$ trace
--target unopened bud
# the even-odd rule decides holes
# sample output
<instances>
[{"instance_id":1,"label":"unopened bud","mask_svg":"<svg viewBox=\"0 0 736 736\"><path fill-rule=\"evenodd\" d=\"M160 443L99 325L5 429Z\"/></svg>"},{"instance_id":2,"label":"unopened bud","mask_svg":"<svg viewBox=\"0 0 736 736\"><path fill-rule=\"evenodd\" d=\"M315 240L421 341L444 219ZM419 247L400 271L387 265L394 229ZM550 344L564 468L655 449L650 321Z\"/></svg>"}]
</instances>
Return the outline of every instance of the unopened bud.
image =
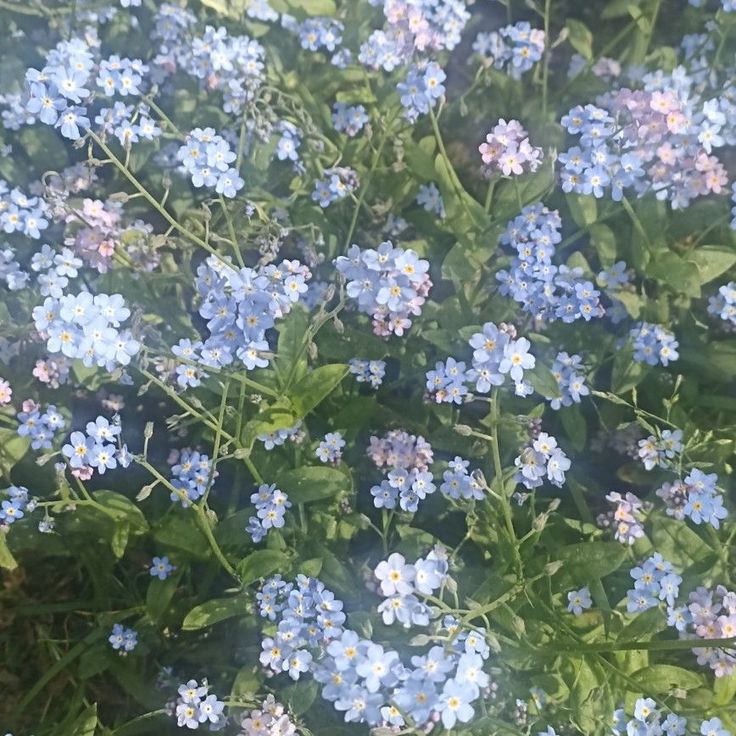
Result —
<instances>
[{"instance_id":1,"label":"unopened bud","mask_svg":"<svg viewBox=\"0 0 736 736\"><path fill-rule=\"evenodd\" d=\"M471 436L473 431L471 427L467 425L463 424L459 424L454 426L454 431L463 436Z\"/></svg>"}]
</instances>

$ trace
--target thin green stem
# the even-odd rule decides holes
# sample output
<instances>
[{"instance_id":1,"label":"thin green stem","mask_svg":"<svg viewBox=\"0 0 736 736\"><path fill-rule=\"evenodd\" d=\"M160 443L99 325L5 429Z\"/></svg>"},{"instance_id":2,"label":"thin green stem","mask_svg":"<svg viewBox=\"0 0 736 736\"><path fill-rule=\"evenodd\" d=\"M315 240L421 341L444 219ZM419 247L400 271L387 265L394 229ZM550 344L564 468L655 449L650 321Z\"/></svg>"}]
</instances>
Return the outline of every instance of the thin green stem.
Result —
<instances>
[{"instance_id":1,"label":"thin green stem","mask_svg":"<svg viewBox=\"0 0 736 736\"><path fill-rule=\"evenodd\" d=\"M170 225L192 242L202 248L222 262L227 263L220 254L205 241L177 221L139 181L98 135L89 129L88 134L106 154L114 165Z\"/></svg>"},{"instance_id":2,"label":"thin green stem","mask_svg":"<svg viewBox=\"0 0 736 736\"><path fill-rule=\"evenodd\" d=\"M496 487L496 492L500 499L500 506L510 545L513 552L515 566L519 580L523 579L523 564L520 554L514 528L510 501L505 491L503 479L503 468L500 453L498 429L500 412L499 389L494 387L491 397L491 421L492 425L491 432L491 448L494 470L494 477L493 482Z\"/></svg>"},{"instance_id":3,"label":"thin green stem","mask_svg":"<svg viewBox=\"0 0 736 736\"><path fill-rule=\"evenodd\" d=\"M245 268L245 264L238 244L238 239L235 230L232 218L230 214L222 194L218 195L218 201L223 213L231 240L236 259L241 268Z\"/></svg>"},{"instance_id":4,"label":"thin green stem","mask_svg":"<svg viewBox=\"0 0 736 736\"><path fill-rule=\"evenodd\" d=\"M549 60L551 44L550 39L550 27L551 5L551 0L545 0L543 21L544 19L545 44L542 76L543 94L542 107L543 119L546 123L548 110L548 94L549 72Z\"/></svg>"}]
</instances>

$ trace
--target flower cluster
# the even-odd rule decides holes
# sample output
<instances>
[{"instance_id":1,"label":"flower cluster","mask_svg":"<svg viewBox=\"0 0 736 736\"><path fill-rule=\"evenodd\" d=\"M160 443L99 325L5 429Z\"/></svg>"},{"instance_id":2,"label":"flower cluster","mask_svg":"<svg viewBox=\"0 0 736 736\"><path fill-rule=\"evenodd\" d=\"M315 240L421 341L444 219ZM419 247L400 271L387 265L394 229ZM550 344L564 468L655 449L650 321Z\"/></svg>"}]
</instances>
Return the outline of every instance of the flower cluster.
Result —
<instances>
[{"instance_id":1,"label":"flower cluster","mask_svg":"<svg viewBox=\"0 0 736 736\"><path fill-rule=\"evenodd\" d=\"M634 352L633 358L636 362L645 363L653 367L659 363L665 366L679 358L678 348L679 344L672 332L660 325L651 324L646 322L639 322L630 331L630 335Z\"/></svg>"},{"instance_id":2,"label":"flower cluster","mask_svg":"<svg viewBox=\"0 0 736 736\"><path fill-rule=\"evenodd\" d=\"M405 80L397 85L397 89L406 119L412 122L416 121L420 115L427 113L445 93L445 88L442 82L446 79L446 75L440 66L436 62L422 63L409 66Z\"/></svg>"},{"instance_id":3,"label":"flower cluster","mask_svg":"<svg viewBox=\"0 0 736 736\"><path fill-rule=\"evenodd\" d=\"M240 723L242 730L242 736L293 736L296 732L296 726L285 711L284 706L276 701L273 695L269 694L262 703L260 708L251 710L243 714Z\"/></svg>"},{"instance_id":4,"label":"flower cluster","mask_svg":"<svg viewBox=\"0 0 736 736\"><path fill-rule=\"evenodd\" d=\"M400 468L407 470L415 469L425 472L433 461L433 452L429 443L421 436L413 435L401 430L390 430L383 439L372 435L367 453L377 467Z\"/></svg>"},{"instance_id":5,"label":"flower cluster","mask_svg":"<svg viewBox=\"0 0 736 736\"><path fill-rule=\"evenodd\" d=\"M210 730L217 730L225 725L224 702L217 699L216 694L209 694L209 685L205 679L201 683L193 679L180 685L174 711L178 727L185 727L193 730L198 729L200 725L208 725Z\"/></svg>"},{"instance_id":6,"label":"flower cluster","mask_svg":"<svg viewBox=\"0 0 736 736\"><path fill-rule=\"evenodd\" d=\"M659 605L663 600L669 607L673 607L677 598L682 578L673 571L672 564L662 558L659 553L655 553L640 566L635 567L630 570L630 575L634 581L634 588L627 591L627 612L632 613L640 612Z\"/></svg>"},{"instance_id":7,"label":"flower cluster","mask_svg":"<svg viewBox=\"0 0 736 736\"><path fill-rule=\"evenodd\" d=\"M348 280L347 295L357 301L359 311L372 316L374 332L382 336L393 334L400 336L412 325L410 315L418 316L432 285L428 272L429 264L426 260L420 259L415 251L396 247L389 241L385 241L376 249L361 250L357 245L351 245L347 256L339 256L335 262L337 270Z\"/></svg>"},{"instance_id":8,"label":"flower cluster","mask_svg":"<svg viewBox=\"0 0 736 736\"><path fill-rule=\"evenodd\" d=\"M302 141L302 134L299 128L292 123L284 120L279 122L278 129L280 134L275 153L278 160L282 161L289 160L293 162L297 162L299 158L298 150Z\"/></svg>"},{"instance_id":9,"label":"flower cluster","mask_svg":"<svg viewBox=\"0 0 736 736\"><path fill-rule=\"evenodd\" d=\"M658 733L668 736L684 736L687 732L687 720L670 711L665 718L652 698L639 698L634 702L633 717L627 720L626 714L623 708L614 711L614 724L612 732L615 736L620 736ZM729 736L731 735L718 733L714 736ZM701 730L701 734L708 734L707 730ZM707 726L707 721L702 724Z\"/></svg>"},{"instance_id":10,"label":"flower cluster","mask_svg":"<svg viewBox=\"0 0 736 736\"><path fill-rule=\"evenodd\" d=\"M65 217L66 228L64 241L85 264L96 269L101 273L107 272L111 266L115 252L124 242L126 255L148 272L159 263L158 256L152 248L147 247L147 238L152 234L152 227L138 220L130 223L124 221L121 203L114 201L103 202L95 199L84 198L81 207L76 208ZM51 267L50 259L43 259L40 253L38 265L32 265L35 271ZM56 269L57 282L65 275ZM38 282L43 286L41 275ZM59 257L54 254L53 262Z\"/></svg>"},{"instance_id":11,"label":"flower cluster","mask_svg":"<svg viewBox=\"0 0 736 736\"><path fill-rule=\"evenodd\" d=\"M316 456L323 462L335 462L339 461L342 455L342 449L346 443L342 436L339 432L335 432L326 434L323 440L321 440L315 452Z\"/></svg>"},{"instance_id":12,"label":"flower cluster","mask_svg":"<svg viewBox=\"0 0 736 736\"><path fill-rule=\"evenodd\" d=\"M232 198L245 184L236 169L230 166L236 159L236 154L232 151L228 142L211 128L196 128L187 135L185 143L178 150L177 157L190 177L193 185L198 188L204 186L210 188L214 187L217 193Z\"/></svg>"},{"instance_id":13,"label":"flower cluster","mask_svg":"<svg viewBox=\"0 0 736 736\"><path fill-rule=\"evenodd\" d=\"M344 715L345 721L392 727L404 725L404 714L420 726L440 718L447 729L474 716L472 704L490 684L490 678L482 668L490 650L481 634L475 631L459 631L457 621L448 616L442 624L451 640L449 647L435 646L425 655L411 657L411 667L402 664L398 653L344 628L345 616L342 603L319 581L299 575L295 584L283 582L278 576L267 581L257 596L261 615L277 623L276 635L263 639L260 662L274 672L287 672L295 681L308 670L322 686L322 696ZM395 553L376 567L375 574L384 600L378 608L387 626L397 621L407 626L429 624L431 609L420 599L441 587L447 574L447 559L444 550L436 549L413 564L407 564L403 556Z\"/></svg>"},{"instance_id":14,"label":"flower cluster","mask_svg":"<svg viewBox=\"0 0 736 736\"><path fill-rule=\"evenodd\" d=\"M333 105L332 120L333 125L338 132L344 133L350 137L356 136L370 120L363 105L350 106L345 103L337 102Z\"/></svg>"},{"instance_id":15,"label":"flower cluster","mask_svg":"<svg viewBox=\"0 0 736 736\"><path fill-rule=\"evenodd\" d=\"M436 487L433 482L433 474L427 470L411 469L396 467L387 473L386 479L371 488L375 508L395 509L398 504L401 509L414 514L418 510L419 502L435 491Z\"/></svg>"},{"instance_id":16,"label":"flower cluster","mask_svg":"<svg viewBox=\"0 0 736 736\"><path fill-rule=\"evenodd\" d=\"M523 484L529 491L543 484L545 476L549 482L558 487L562 487L565 482L565 472L572 466L570 461L562 449L558 446L555 438L546 433L542 432L521 453L515 460L515 464L518 469L514 477L516 482Z\"/></svg>"},{"instance_id":17,"label":"flower cluster","mask_svg":"<svg viewBox=\"0 0 736 736\"><path fill-rule=\"evenodd\" d=\"M11 291L19 291L27 286L29 279L29 275L23 270L18 262L14 257L14 251L10 249L0 250L0 280L4 281L7 287Z\"/></svg>"},{"instance_id":18,"label":"flower cluster","mask_svg":"<svg viewBox=\"0 0 736 736\"><path fill-rule=\"evenodd\" d=\"M585 382L585 376L581 375L582 367L582 357L576 354L570 355L565 352L559 352L556 357L551 369L553 375L557 381L560 397L549 399L552 409L557 410L562 407L568 407L575 403L580 403L582 396L590 395L590 390Z\"/></svg>"},{"instance_id":19,"label":"flower cluster","mask_svg":"<svg viewBox=\"0 0 736 736\"><path fill-rule=\"evenodd\" d=\"M191 29L197 19L189 10L163 2L158 10L151 38L160 52L153 58L154 81L160 82L179 68L199 81L206 92L221 91L223 96L223 111L235 115L241 115L246 105L254 99L264 80L264 68L265 50L261 44L245 35L231 36L224 27L215 28L208 25L200 36L193 36Z\"/></svg>"},{"instance_id":20,"label":"flower cluster","mask_svg":"<svg viewBox=\"0 0 736 736\"><path fill-rule=\"evenodd\" d=\"M448 564L445 552L439 548L430 552L426 558L420 558L413 564L407 564L405 558L400 553L393 553L385 560L379 563L375 569L374 574L379 583L380 594L386 599L378 606L378 612L382 614L383 624L390 625L397 621L406 628L429 625L430 608L415 595L431 595L442 586L448 572Z\"/></svg>"},{"instance_id":21,"label":"flower cluster","mask_svg":"<svg viewBox=\"0 0 736 736\"><path fill-rule=\"evenodd\" d=\"M113 625L112 632L109 637L108 640L113 649L119 652L120 655L123 656L133 651L138 643L138 636L137 631L131 628L124 627L122 624L117 623Z\"/></svg>"},{"instance_id":22,"label":"flower cluster","mask_svg":"<svg viewBox=\"0 0 736 736\"><path fill-rule=\"evenodd\" d=\"M536 366L536 359L529 351L531 347L529 340L523 337L516 339L516 329L509 325L488 322L484 324L482 332L472 334L468 344L474 349L471 369L467 370L465 362L459 362L452 358L437 362L434 369L426 372L426 390L436 403L462 403L468 394L466 383L474 383L477 393L487 393L495 386L502 386L507 375L514 381L516 394L523 396L532 393L532 388L524 379L524 371L531 370Z\"/></svg>"},{"instance_id":23,"label":"flower cluster","mask_svg":"<svg viewBox=\"0 0 736 736\"><path fill-rule=\"evenodd\" d=\"M257 439L264 444L265 450L272 450L274 447L283 445L288 440L296 441L300 436L301 421L294 426L289 428L280 429L258 435Z\"/></svg>"},{"instance_id":24,"label":"flower cluster","mask_svg":"<svg viewBox=\"0 0 736 736\"><path fill-rule=\"evenodd\" d=\"M90 479L95 469L101 476L109 469L115 469L119 465L124 468L130 464L131 458L126 446L120 443L121 426L119 416L115 415L112 422L102 416L98 416L95 420L86 424L85 432L78 431L72 432L68 443L62 447L62 454L66 459L74 475L82 480Z\"/></svg>"},{"instance_id":25,"label":"flower cluster","mask_svg":"<svg viewBox=\"0 0 736 736\"><path fill-rule=\"evenodd\" d=\"M156 577L160 580L164 580L168 578L170 574L176 570L176 567L172 564L167 556L157 557L159 556L154 556L149 567L149 573L152 577Z\"/></svg>"},{"instance_id":26,"label":"flower cluster","mask_svg":"<svg viewBox=\"0 0 736 736\"><path fill-rule=\"evenodd\" d=\"M36 196L29 196L21 189L16 187L10 190L6 181L0 178L0 227L7 234L18 232L30 238L37 239L41 238L41 232L49 226L49 211L48 206L43 200ZM17 288L10 283L20 283L22 276L17 276L8 283L9 288ZM8 281L8 276L3 277Z\"/></svg>"},{"instance_id":27,"label":"flower cluster","mask_svg":"<svg viewBox=\"0 0 736 736\"><path fill-rule=\"evenodd\" d=\"M349 363L350 374L354 375L359 383L370 383L371 387L376 389L382 384L385 373L386 363L381 360L371 360L351 359Z\"/></svg>"},{"instance_id":28,"label":"flower cluster","mask_svg":"<svg viewBox=\"0 0 736 736\"><path fill-rule=\"evenodd\" d=\"M17 431L20 437L30 437L32 449L51 449L54 434L65 428L65 420L54 405L49 405L43 412L41 405L30 399L24 401L22 405L22 411L17 414L19 425Z\"/></svg>"},{"instance_id":29,"label":"flower cluster","mask_svg":"<svg viewBox=\"0 0 736 736\"><path fill-rule=\"evenodd\" d=\"M256 493L251 494L251 502L255 505L257 515L250 517L249 522L245 530L251 537L256 544L262 541L270 528L283 528L286 510L292 506L287 494L276 488L275 484L270 485L262 484Z\"/></svg>"},{"instance_id":30,"label":"flower cluster","mask_svg":"<svg viewBox=\"0 0 736 736\"><path fill-rule=\"evenodd\" d=\"M4 492L7 496L0 504L0 534L5 529L24 516L26 511L31 512L36 508L36 502L30 498L28 489L23 486L13 486L7 488Z\"/></svg>"},{"instance_id":31,"label":"flower cluster","mask_svg":"<svg viewBox=\"0 0 736 736\"><path fill-rule=\"evenodd\" d=\"M444 496L452 500L469 499L482 500L485 495L483 486L474 472L468 472L469 462L457 456L453 460L448 462L448 466L443 475L443 482L439 488Z\"/></svg>"},{"instance_id":32,"label":"flower cluster","mask_svg":"<svg viewBox=\"0 0 736 736\"><path fill-rule=\"evenodd\" d=\"M728 590L720 584L714 589L699 587L689 595L687 605L670 611L668 623L676 627L681 638L692 639L694 644L700 639L705 644L708 639L736 637L736 593ZM711 667L716 677L730 676L736 669L736 649L724 647L695 646L693 650L699 665Z\"/></svg>"},{"instance_id":33,"label":"flower cluster","mask_svg":"<svg viewBox=\"0 0 736 736\"><path fill-rule=\"evenodd\" d=\"M378 4L382 5L387 23L384 28L374 31L366 42L360 47L359 62L374 69L381 68L389 72L410 60L416 52L437 51L443 49L451 50L459 43L462 30L470 16L465 4L456 0L379 0Z\"/></svg>"},{"instance_id":34,"label":"flower cluster","mask_svg":"<svg viewBox=\"0 0 736 736\"><path fill-rule=\"evenodd\" d=\"M283 318L308 290L307 281L311 276L310 270L298 261L283 260L279 265L271 264L256 269L244 268L237 269L211 255L198 267L195 285L201 301L198 313L206 320L210 335L201 346L201 357L192 356L194 361L215 368L231 364L236 356L250 370L268 365L268 359L263 353L270 351L265 332L279 319Z\"/></svg>"},{"instance_id":35,"label":"flower cluster","mask_svg":"<svg viewBox=\"0 0 736 736\"><path fill-rule=\"evenodd\" d=\"M608 93L598 100L598 105L576 106L560 121L571 135L579 136L579 144L560 154L562 190L602 197L608 188L613 201L622 201L626 189L633 189L639 197L653 190L659 199L669 200L674 208L685 208L693 198L723 191L727 181L725 168L718 158L710 155L713 148L723 146L733 135L733 127L726 127L732 104L726 97L704 101L691 96L692 90L680 81L676 70L669 79L662 73L644 76L645 89L634 91L624 88Z\"/></svg>"},{"instance_id":36,"label":"flower cluster","mask_svg":"<svg viewBox=\"0 0 736 736\"><path fill-rule=\"evenodd\" d=\"M656 467L667 468L674 464L673 460L683 449L683 430L676 429L674 430L663 430L659 433L659 437L651 436L638 441L638 457L643 463L646 470L651 470Z\"/></svg>"},{"instance_id":37,"label":"flower cluster","mask_svg":"<svg viewBox=\"0 0 736 736\"><path fill-rule=\"evenodd\" d=\"M332 167L323 171L323 178L315 182L315 186L312 196L312 200L319 203L320 207L326 208L334 202L343 199L352 193L359 185L359 181L355 171L347 167Z\"/></svg>"},{"instance_id":38,"label":"flower cluster","mask_svg":"<svg viewBox=\"0 0 736 736\"><path fill-rule=\"evenodd\" d=\"M129 318L130 312L120 294L107 295L101 292L94 296L85 290L77 294L63 295L59 298L48 296L43 304L33 309L33 317L36 329L45 340L47 349L51 354L60 353L69 358L81 360L86 367L96 365L110 371L119 366L127 366L140 349L140 343L134 339L129 330L119 330L120 324Z\"/></svg>"},{"instance_id":39,"label":"flower cluster","mask_svg":"<svg viewBox=\"0 0 736 736\"><path fill-rule=\"evenodd\" d=\"M552 263L556 245L561 239L561 220L557 211L550 211L540 203L525 207L520 214L509 223L500 238L500 242L515 249L517 254L512 260L508 270L499 270L495 276L501 285L499 290L504 295L510 295L523 309L538 320L551 322L559 319L566 323L571 323L579 319L586 321L603 316L604 311L600 301L600 293L591 282L584 278L582 269L578 267L557 266Z\"/></svg>"},{"instance_id":40,"label":"flower cluster","mask_svg":"<svg viewBox=\"0 0 736 736\"><path fill-rule=\"evenodd\" d=\"M656 491L657 496L663 499L667 514L678 519L688 518L696 524L708 523L718 530L720 526L720 520L727 516L727 511L723 505L723 496L717 490L718 477L715 473L707 474L695 467L683 480L676 479L673 483L666 483Z\"/></svg>"},{"instance_id":41,"label":"flower cluster","mask_svg":"<svg viewBox=\"0 0 736 736\"><path fill-rule=\"evenodd\" d=\"M444 219L446 215L443 198L436 184L431 183L429 184L420 186L417 193L416 202L426 211L436 215L441 219Z\"/></svg>"},{"instance_id":42,"label":"flower cluster","mask_svg":"<svg viewBox=\"0 0 736 736\"><path fill-rule=\"evenodd\" d=\"M177 490L171 492L170 497L172 501L181 503L185 509L204 495L209 485L217 476L217 471L213 470L211 460L208 455L186 448L171 458L172 466L171 470L173 477L170 484Z\"/></svg>"},{"instance_id":43,"label":"flower cluster","mask_svg":"<svg viewBox=\"0 0 736 736\"><path fill-rule=\"evenodd\" d=\"M64 137L71 140L78 140L81 136L80 128L86 131L90 126L89 111L82 102L92 96L89 87L93 82L95 59L90 44L80 38L60 42L48 55L46 64L40 71L32 67L26 73L26 80L28 87L28 94L24 104L24 109L27 114L26 123L40 122L57 128ZM134 90L133 75L129 71L127 78Z\"/></svg>"},{"instance_id":44,"label":"flower cluster","mask_svg":"<svg viewBox=\"0 0 736 736\"><path fill-rule=\"evenodd\" d=\"M545 48L545 34L543 30L532 28L529 22L524 21L503 27L496 31L479 33L475 38L472 48L473 52L488 60L495 68L508 73L513 77L518 79L525 72L533 68L534 64L541 59Z\"/></svg>"},{"instance_id":45,"label":"flower cluster","mask_svg":"<svg viewBox=\"0 0 736 736\"><path fill-rule=\"evenodd\" d=\"M292 19L284 17L281 24L289 30L298 34L301 46L304 50L317 51L324 49L333 53L342 40L342 34L345 28L341 22L329 17L317 17L309 18L298 24L292 24Z\"/></svg>"},{"instance_id":46,"label":"flower cluster","mask_svg":"<svg viewBox=\"0 0 736 736\"><path fill-rule=\"evenodd\" d=\"M494 172L499 172L508 177L519 175L528 171L535 172L542 163L542 149L531 145L528 134L519 121L500 119L493 129L486 136L486 140L478 147L488 177Z\"/></svg>"},{"instance_id":47,"label":"flower cluster","mask_svg":"<svg viewBox=\"0 0 736 736\"><path fill-rule=\"evenodd\" d=\"M41 382L46 384L55 389L68 381L71 365L71 361L64 356L59 356L54 359L49 358L45 360L41 359L37 360L31 374Z\"/></svg>"},{"instance_id":48,"label":"flower cluster","mask_svg":"<svg viewBox=\"0 0 736 736\"><path fill-rule=\"evenodd\" d=\"M732 281L718 288L718 293L709 299L708 312L716 316L736 327L736 282Z\"/></svg>"},{"instance_id":49,"label":"flower cluster","mask_svg":"<svg viewBox=\"0 0 736 736\"><path fill-rule=\"evenodd\" d=\"M628 492L624 495L617 492L611 492L606 495L606 500L615 506L614 510L598 515L597 520L598 525L604 528L613 528L615 540L623 544L631 545L645 534L641 518L643 503L635 494Z\"/></svg>"},{"instance_id":50,"label":"flower cluster","mask_svg":"<svg viewBox=\"0 0 736 736\"><path fill-rule=\"evenodd\" d=\"M125 149L130 149L131 145L138 142L142 139L151 141L161 136L162 132L155 121L150 118L151 112L147 105L127 105L119 101L114 103L112 108L102 107L95 118L95 123L99 126L99 130L106 135L114 135Z\"/></svg>"}]
</instances>

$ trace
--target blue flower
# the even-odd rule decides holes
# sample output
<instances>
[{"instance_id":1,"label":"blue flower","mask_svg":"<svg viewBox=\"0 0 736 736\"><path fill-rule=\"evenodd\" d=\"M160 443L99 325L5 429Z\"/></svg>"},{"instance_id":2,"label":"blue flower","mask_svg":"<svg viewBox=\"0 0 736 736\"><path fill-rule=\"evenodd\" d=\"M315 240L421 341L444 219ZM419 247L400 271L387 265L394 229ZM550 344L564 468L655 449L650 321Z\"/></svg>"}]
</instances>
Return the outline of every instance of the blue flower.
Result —
<instances>
[{"instance_id":1,"label":"blue flower","mask_svg":"<svg viewBox=\"0 0 736 736\"><path fill-rule=\"evenodd\" d=\"M592 601L588 587L586 586L580 589L572 591L567 594L568 604L568 610L577 616L581 615L583 611L589 609L592 605Z\"/></svg>"},{"instance_id":2,"label":"blue flower","mask_svg":"<svg viewBox=\"0 0 736 736\"><path fill-rule=\"evenodd\" d=\"M162 557L154 556L150 565L149 572L152 577L156 577L160 580L164 580L177 568L171 564L167 556Z\"/></svg>"},{"instance_id":3,"label":"blue flower","mask_svg":"<svg viewBox=\"0 0 736 736\"><path fill-rule=\"evenodd\" d=\"M474 710L470 703L471 697L467 685L462 684L453 678L445 682L439 701L439 710L442 722L446 729L450 729L454 727L457 722L466 723L474 716Z\"/></svg>"}]
</instances>

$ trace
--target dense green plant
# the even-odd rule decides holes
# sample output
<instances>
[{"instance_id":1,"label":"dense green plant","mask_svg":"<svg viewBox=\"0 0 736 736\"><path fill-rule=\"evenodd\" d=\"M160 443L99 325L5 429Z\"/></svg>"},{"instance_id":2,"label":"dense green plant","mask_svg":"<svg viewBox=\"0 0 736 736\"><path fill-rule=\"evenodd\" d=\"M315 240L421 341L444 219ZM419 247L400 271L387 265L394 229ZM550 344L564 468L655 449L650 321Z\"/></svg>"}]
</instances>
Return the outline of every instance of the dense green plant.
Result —
<instances>
[{"instance_id":1,"label":"dense green plant","mask_svg":"<svg viewBox=\"0 0 736 736\"><path fill-rule=\"evenodd\" d=\"M38 736L129 735L212 728L250 736L359 734L736 734L736 627L731 484L736 422L736 242L730 196L736 138L736 8L731 0L657 0L464 2L460 0L192 0L188 3L2 0L0 161L0 508L0 727Z\"/></svg>"}]
</instances>

